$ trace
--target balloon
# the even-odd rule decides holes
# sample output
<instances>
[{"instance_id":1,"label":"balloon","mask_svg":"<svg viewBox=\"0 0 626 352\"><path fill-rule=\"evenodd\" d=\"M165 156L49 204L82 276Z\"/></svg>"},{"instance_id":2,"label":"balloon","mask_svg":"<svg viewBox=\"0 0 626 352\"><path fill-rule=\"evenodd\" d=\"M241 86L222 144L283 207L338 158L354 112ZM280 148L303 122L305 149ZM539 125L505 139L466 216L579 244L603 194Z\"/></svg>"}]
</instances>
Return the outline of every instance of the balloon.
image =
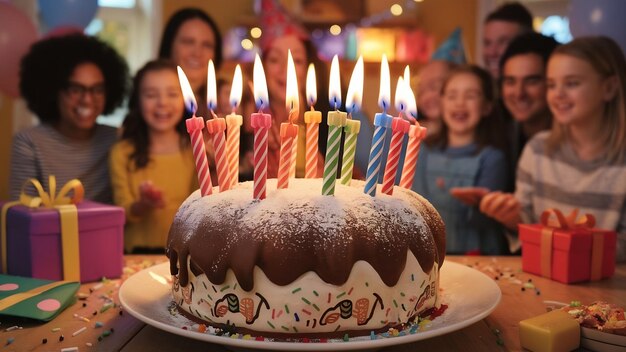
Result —
<instances>
[{"instance_id":1,"label":"balloon","mask_svg":"<svg viewBox=\"0 0 626 352\"><path fill-rule=\"evenodd\" d=\"M73 26L83 29L89 24L96 14L98 7L98 0L38 0L38 4L42 23L48 28L53 28L63 26Z\"/></svg>"},{"instance_id":2,"label":"balloon","mask_svg":"<svg viewBox=\"0 0 626 352\"><path fill-rule=\"evenodd\" d=\"M596 0L592 1L584 0L572 0L570 4L569 11L570 30L575 37L595 35L603 35L608 36L615 40L621 47L624 52L626 52L626 22L623 17L626 13L626 1L620 0Z\"/></svg>"},{"instance_id":3,"label":"balloon","mask_svg":"<svg viewBox=\"0 0 626 352\"><path fill-rule=\"evenodd\" d=\"M19 67L22 56L27 53L31 45L37 39L37 31L31 20L22 12L9 3L0 1L0 91L11 97L19 97L19 91L18 85L19 81Z\"/></svg>"}]
</instances>

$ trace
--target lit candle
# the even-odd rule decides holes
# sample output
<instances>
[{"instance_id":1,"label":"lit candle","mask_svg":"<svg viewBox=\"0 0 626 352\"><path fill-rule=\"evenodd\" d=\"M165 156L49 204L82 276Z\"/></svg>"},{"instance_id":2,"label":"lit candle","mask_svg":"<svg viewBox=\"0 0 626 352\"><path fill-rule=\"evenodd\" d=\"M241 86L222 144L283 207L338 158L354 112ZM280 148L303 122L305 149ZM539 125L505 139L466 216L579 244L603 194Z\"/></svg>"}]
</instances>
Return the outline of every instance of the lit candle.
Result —
<instances>
[{"instance_id":1,"label":"lit candle","mask_svg":"<svg viewBox=\"0 0 626 352\"><path fill-rule=\"evenodd\" d=\"M344 144L340 182L345 185L349 185L352 178L356 147L357 136L360 130L360 121L352 120L352 114L358 112L361 106L361 102L363 89L363 78L364 72L362 55L360 56L353 70L346 98L346 109L348 113L348 119L344 131L345 131Z\"/></svg>"},{"instance_id":2,"label":"lit candle","mask_svg":"<svg viewBox=\"0 0 626 352\"><path fill-rule=\"evenodd\" d=\"M230 102L232 109L231 113L225 117L227 129L226 152L227 157L230 183L232 188L238 183L239 169L240 130L243 120L241 115L236 114L236 110L241 100L242 90L242 74L240 66L238 64L235 69L230 95Z\"/></svg>"},{"instance_id":3,"label":"lit candle","mask_svg":"<svg viewBox=\"0 0 626 352\"><path fill-rule=\"evenodd\" d=\"M217 94L214 64L210 59L208 64L207 85L207 106L213 118L205 123L214 147L218 180L220 192L230 189L229 171L226 159L225 148L225 139L224 132L226 128L225 119L217 117L213 110L217 108Z\"/></svg>"},{"instance_id":4,"label":"lit candle","mask_svg":"<svg viewBox=\"0 0 626 352\"><path fill-rule=\"evenodd\" d=\"M255 60L253 70L253 83L255 102L258 112L251 114L251 126L254 130L254 148L253 155L254 163L253 198L258 200L266 198L267 163L268 145L268 132L272 122L271 115L263 113L262 111L269 108L269 103L266 80L260 58L257 53Z\"/></svg>"},{"instance_id":5,"label":"lit candle","mask_svg":"<svg viewBox=\"0 0 626 352\"><path fill-rule=\"evenodd\" d=\"M318 150L319 126L319 122L321 124L322 116L320 111L315 111L314 106L316 102L317 94L316 79L314 65L311 63L308 68L306 82L306 93L309 106L311 110L304 113L304 120L306 124L306 157L305 178L317 178Z\"/></svg>"},{"instance_id":6,"label":"lit candle","mask_svg":"<svg viewBox=\"0 0 626 352\"><path fill-rule=\"evenodd\" d=\"M417 120L417 108L415 96L408 80L408 65L405 70L405 90L408 94L406 95L407 103L406 115L415 124L411 126L408 133L409 137L402 172L401 179L399 185L404 188L411 189L413 183L421 142L423 138L425 138L427 129L425 127L421 127Z\"/></svg>"},{"instance_id":7,"label":"lit candle","mask_svg":"<svg viewBox=\"0 0 626 352\"><path fill-rule=\"evenodd\" d=\"M277 188L282 189L287 188L289 183L290 173L293 161L292 155L294 151L293 145L296 141L298 130L298 126L294 124L299 112L299 97L297 79L291 51L288 49L287 75L286 90L286 107L289 112L288 122L281 124L280 129L281 141L279 167L278 173Z\"/></svg>"},{"instance_id":8,"label":"lit candle","mask_svg":"<svg viewBox=\"0 0 626 352\"><path fill-rule=\"evenodd\" d=\"M186 111L192 113L192 117L186 120L186 124L187 130L190 136L195 163L202 196L212 195L212 185L202 132L204 125L203 117L196 117L195 113L197 109L197 104L188 80L182 69L178 66L177 68L179 80L184 99Z\"/></svg>"},{"instance_id":9,"label":"lit candle","mask_svg":"<svg viewBox=\"0 0 626 352\"><path fill-rule=\"evenodd\" d=\"M393 188L397 172L404 135L409 131L410 123L401 117L406 109L405 87L403 78L399 77L396 90L395 102L396 108L399 112L399 116L393 118L391 127L393 132L387 159L387 163L383 179L382 192L389 195L393 195Z\"/></svg>"},{"instance_id":10,"label":"lit candle","mask_svg":"<svg viewBox=\"0 0 626 352\"><path fill-rule=\"evenodd\" d=\"M384 54L381 61L380 90L379 91L378 104L383 111L380 113L375 114L374 123L375 128L372 141L366 175L366 180L364 192L372 196L376 196L376 189L379 177L383 150L385 142L387 129L391 127L392 117L386 113L390 105L390 79L389 68L386 56Z\"/></svg>"},{"instance_id":11,"label":"lit candle","mask_svg":"<svg viewBox=\"0 0 626 352\"><path fill-rule=\"evenodd\" d=\"M329 130L327 142L327 147L324 170L322 192L323 195L334 195L335 185L337 173L338 160L341 141L342 128L346 125L347 119L347 113L338 111L341 104L341 96L339 68L337 54L332 58L331 66L329 88L329 96L330 104L336 111L328 111L328 120Z\"/></svg>"}]
</instances>

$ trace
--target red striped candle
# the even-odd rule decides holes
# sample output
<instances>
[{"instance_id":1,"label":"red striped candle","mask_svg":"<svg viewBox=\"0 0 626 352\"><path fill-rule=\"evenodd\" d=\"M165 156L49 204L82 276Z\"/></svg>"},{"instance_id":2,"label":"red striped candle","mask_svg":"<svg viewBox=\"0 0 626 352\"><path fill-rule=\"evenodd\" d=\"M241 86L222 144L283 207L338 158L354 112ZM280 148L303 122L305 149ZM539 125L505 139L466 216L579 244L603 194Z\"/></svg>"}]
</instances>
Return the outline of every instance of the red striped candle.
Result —
<instances>
[{"instance_id":1,"label":"red striped candle","mask_svg":"<svg viewBox=\"0 0 626 352\"><path fill-rule=\"evenodd\" d=\"M186 127L191 139L192 149L195 161L198 178L202 196L212 195L212 185L205 148L202 132L204 121L202 117L193 117L186 120Z\"/></svg>"},{"instance_id":2,"label":"red striped candle","mask_svg":"<svg viewBox=\"0 0 626 352\"><path fill-rule=\"evenodd\" d=\"M288 188L292 162L293 144L296 140L298 129L297 125L290 123L282 123L280 130L281 140L280 155L278 175L277 188L281 189Z\"/></svg>"},{"instance_id":3,"label":"red striped candle","mask_svg":"<svg viewBox=\"0 0 626 352\"><path fill-rule=\"evenodd\" d=\"M404 161L402 174L399 186L410 190L413 183L421 141L426 136L426 128L422 127L416 121L416 124L411 126L408 133L409 139L407 146L406 155Z\"/></svg>"},{"instance_id":4,"label":"red striped candle","mask_svg":"<svg viewBox=\"0 0 626 352\"><path fill-rule=\"evenodd\" d=\"M409 122L399 117L394 117L392 123L392 130L393 132L390 144L385 171L383 179L382 192L389 195L393 195L393 188L396 176L402 145L404 135L408 132L410 126Z\"/></svg>"},{"instance_id":5,"label":"red striped candle","mask_svg":"<svg viewBox=\"0 0 626 352\"><path fill-rule=\"evenodd\" d=\"M217 173L220 192L222 192L231 188L230 177L225 151L225 141L224 132L226 128L226 123L224 118L213 117L215 118L206 122L207 131L211 137L215 153Z\"/></svg>"}]
</instances>

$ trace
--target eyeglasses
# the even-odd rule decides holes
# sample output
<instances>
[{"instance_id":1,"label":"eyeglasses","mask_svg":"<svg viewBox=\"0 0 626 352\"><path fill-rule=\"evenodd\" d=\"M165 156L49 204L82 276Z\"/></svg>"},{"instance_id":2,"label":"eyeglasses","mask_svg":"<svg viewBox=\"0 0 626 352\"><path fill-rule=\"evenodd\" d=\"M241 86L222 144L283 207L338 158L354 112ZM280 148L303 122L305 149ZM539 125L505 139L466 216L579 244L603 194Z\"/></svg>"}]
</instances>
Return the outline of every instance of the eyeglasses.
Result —
<instances>
[{"instance_id":1,"label":"eyeglasses","mask_svg":"<svg viewBox=\"0 0 626 352\"><path fill-rule=\"evenodd\" d=\"M73 99L77 99L85 97L86 92L90 94L92 98L104 98L106 91L104 83L99 83L92 86L86 86L79 83L70 81L65 89L65 92L69 98Z\"/></svg>"}]
</instances>

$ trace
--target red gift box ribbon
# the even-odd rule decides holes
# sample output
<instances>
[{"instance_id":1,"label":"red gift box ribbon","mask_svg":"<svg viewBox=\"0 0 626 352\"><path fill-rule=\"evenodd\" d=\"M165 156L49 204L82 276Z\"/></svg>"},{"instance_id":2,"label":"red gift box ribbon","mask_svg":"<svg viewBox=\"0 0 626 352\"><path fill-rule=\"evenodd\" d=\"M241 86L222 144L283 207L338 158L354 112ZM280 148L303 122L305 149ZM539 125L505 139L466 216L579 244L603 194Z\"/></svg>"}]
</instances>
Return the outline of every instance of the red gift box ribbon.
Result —
<instances>
[{"instance_id":1,"label":"red gift box ribbon","mask_svg":"<svg viewBox=\"0 0 626 352\"><path fill-rule=\"evenodd\" d=\"M36 208L41 207L58 209L60 216L62 256L63 264L63 276L65 280L80 281L78 222L78 216L75 204L82 201L84 194L84 188L81 182L77 179L72 179L62 186L60 192L56 192L56 177L50 174L49 179L49 192L46 192L41 184L38 180L32 178L27 180L22 186L20 197L18 201L9 202L3 205L1 212L1 222L3 225L1 229L0 236L2 255L2 272L6 274L7 268L7 228L6 221L8 209L15 205L23 205L30 208ZM24 190L29 184L33 185L37 192L37 196L30 196L26 194ZM69 197L70 191L73 191L73 195Z\"/></svg>"},{"instance_id":2,"label":"red gift box ribbon","mask_svg":"<svg viewBox=\"0 0 626 352\"><path fill-rule=\"evenodd\" d=\"M556 229L567 230L575 230L591 231L595 225L596 221L595 217L590 214L585 214L578 219L578 209L574 209L567 217L558 209L551 208L544 211L541 215L540 221L543 226L541 233L541 272L542 276L550 278L552 270L552 244L553 234ZM602 273L602 263L604 240L602 233L592 232L591 274L590 280L600 280Z\"/></svg>"}]
</instances>

